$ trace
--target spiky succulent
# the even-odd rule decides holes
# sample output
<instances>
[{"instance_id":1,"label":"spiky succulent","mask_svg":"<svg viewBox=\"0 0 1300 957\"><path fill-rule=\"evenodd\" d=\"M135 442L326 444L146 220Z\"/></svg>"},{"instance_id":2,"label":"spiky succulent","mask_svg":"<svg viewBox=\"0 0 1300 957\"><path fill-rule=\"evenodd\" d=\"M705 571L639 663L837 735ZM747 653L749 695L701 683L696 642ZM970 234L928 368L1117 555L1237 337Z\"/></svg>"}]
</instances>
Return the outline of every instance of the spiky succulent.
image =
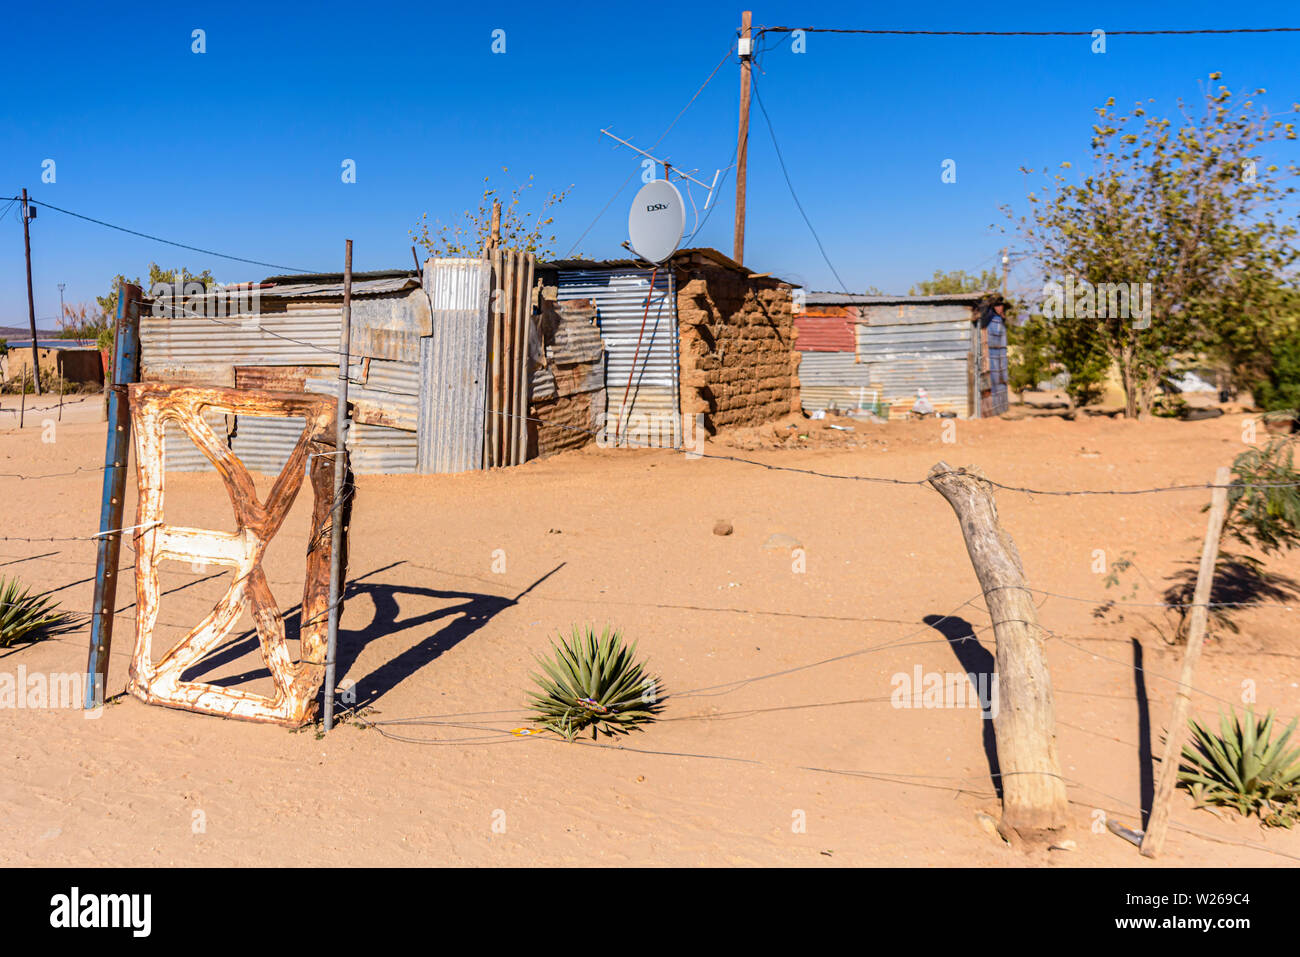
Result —
<instances>
[{"instance_id":1,"label":"spiky succulent","mask_svg":"<svg viewBox=\"0 0 1300 957\"><path fill-rule=\"evenodd\" d=\"M589 726L594 740L599 733L622 734L653 718L661 709L662 692L657 678L646 673L643 664L636 661L636 644L625 646L621 632L606 627L599 636L591 627L580 629L575 626L570 637L559 636L559 644L552 642L554 657L549 660L537 658L546 675L531 674L542 693L530 692L529 708L535 713L534 720L571 741Z\"/></svg>"},{"instance_id":2,"label":"spiky succulent","mask_svg":"<svg viewBox=\"0 0 1300 957\"><path fill-rule=\"evenodd\" d=\"M1248 708L1244 720L1234 714L1220 714L1220 732L1216 735L1193 719L1190 723L1194 741L1184 747L1178 781L1190 790L1197 803L1230 806L1247 816L1255 812L1266 825L1290 827L1300 816L1300 746L1288 750L1286 745L1297 725L1294 718L1277 739L1273 739L1273 712L1260 719Z\"/></svg>"},{"instance_id":3,"label":"spiky succulent","mask_svg":"<svg viewBox=\"0 0 1300 957\"><path fill-rule=\"evenodd\" d=\"M23 639L33 640L42 633L67 623L71 616L67 613L58 610L58 604L47 595L32 595L29 588L21 587L18 580L0 577L0 647L7 647Z\"/></svg>"}]
</instances>

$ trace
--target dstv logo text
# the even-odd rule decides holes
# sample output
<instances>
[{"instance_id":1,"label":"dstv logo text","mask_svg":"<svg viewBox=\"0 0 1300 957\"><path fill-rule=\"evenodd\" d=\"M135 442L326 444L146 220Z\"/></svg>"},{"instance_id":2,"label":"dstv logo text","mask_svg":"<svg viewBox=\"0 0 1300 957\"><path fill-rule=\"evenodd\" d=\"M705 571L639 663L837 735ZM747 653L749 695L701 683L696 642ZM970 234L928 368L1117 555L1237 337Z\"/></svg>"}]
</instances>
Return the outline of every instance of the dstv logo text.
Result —
<instances>
[{"instance_id":1,"label":"dstv logo text","mask_svg":"<svg viewBox=\"0 0 1300 957\"><path fill-rule=\"evenodd\" d=\"M646 207L647 212L661 211L669 208L667 204L660 203L648 205Z\"/></svg>"}]
</instances>

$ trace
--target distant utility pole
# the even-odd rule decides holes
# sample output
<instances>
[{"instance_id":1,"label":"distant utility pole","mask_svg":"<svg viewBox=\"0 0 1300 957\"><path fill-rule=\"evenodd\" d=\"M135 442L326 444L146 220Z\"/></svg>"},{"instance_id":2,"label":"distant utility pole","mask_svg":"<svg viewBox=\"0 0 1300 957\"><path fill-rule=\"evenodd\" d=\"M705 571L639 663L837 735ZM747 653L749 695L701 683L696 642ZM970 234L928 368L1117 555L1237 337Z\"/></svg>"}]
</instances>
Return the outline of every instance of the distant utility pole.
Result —
<instances>
[{"instance_id":1,"label":"distant utility pole","mask_svg":"<svg viewBox=\"0 0 1300 957\"><path fill-rule=\"evenodd\" d=\"M1008 284L1009 260L1008 249L1004 247L1001 252L1002 278L1002 298L1006 300Z\"/></svg>"},{"instance_id":2,"label":"distant utility pole","mask_svg":"<svg viewBox=\"0 0 1300 957\"><path fill-rule=\"evenodd\" d=\"M736 196L733 259L743 266L746 200L747 150L751 89L751 75L752 41L751 31L752 13L747 10L742 13L741 35L738 44L741 66L740 107L737 158Z\"/></svg>"},{"instance_id":3,"label":"distant utility pole","mask_svg":"<svg viewBox=\"0 0 1300 957\"><path fill-rule=\"evenodd\" d=\"M60 295L60 307L59 320L61 324L65 317L64 294L66 283L61 282L57 284Z\"/></svg>"},{"instance_id":4,"label":"distant utility pole","mask_svg":"<svg viewBox=\"0 0 1300 957\"><path fill-rule=\"evenodd\" d=\"M38 396L42 393L39 372L39 352L37 344L37 338L32 280L29 226L29 221L34 211L29 208L27 189L23 188L21 197L22 205L21 211L24 229L24 236L26 263L27 290L29 309L29 326L32 337L33 374L35 381L35 391Z\"/></svg>"}]
</instances>

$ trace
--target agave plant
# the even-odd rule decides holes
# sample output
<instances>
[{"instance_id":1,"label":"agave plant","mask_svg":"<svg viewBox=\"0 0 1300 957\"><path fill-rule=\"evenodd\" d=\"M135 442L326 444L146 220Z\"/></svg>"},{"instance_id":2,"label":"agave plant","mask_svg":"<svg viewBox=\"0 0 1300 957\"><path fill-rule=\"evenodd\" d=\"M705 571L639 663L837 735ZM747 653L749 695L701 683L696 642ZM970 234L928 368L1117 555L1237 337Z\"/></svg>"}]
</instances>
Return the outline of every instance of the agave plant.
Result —
<instances>
[{"instance_id":1,"label":"agave plant","mask_svg":"<svg viewBox=\"0 0 1300 957\"><path fill-rule=\"evenodd\" d=\"M1249 708L1244 721L1235 715L1220 714L1220 734L1214 734L1195 720L1190 721L1194 741L1184 747L1178 781L1188 788L1198 804L1234 806L1242 815L1257 813L1265 824L1290 827L1300 815L1300 747L1288 750L1286 745L1297 725L1294 718L1277 739L1273 739L1273 712L1259 720Z\"/></svg>"},{"instance_id":2,"label":"agave plant","mask_svg":"<svg viewBox=\"0 0 1300 957\"><path fill-rule=\"evenodd\" d=\"M529 708L536 714L534 720L571 741L589 726L594 740L602 732L608 735L623 734L654 717L661 710L659 680L645 673L643 664L636 661L636 642L630 648L624 644L621 632L606 627L599 636L590 626L582 630L575 626L570 637L559 636L559 644L552 642L554 659L537 659L548 677L534 673L531 677L542 693L530 692Z\"/></svg>"},{"instance_id":3,"label":"agave plant","mask_svg":"<svg viewBox=\"0 0 1300 957\"><path fill-rule=\"evenodd\" d=\"M65 624L71 617L68 613L57 610L59 605L47 595L32 595L29 588L21 587L17 579L7 579L0 577L0 647L7 647L21 640L35 640L42 633Z\"/></svg>"}]
</instances>

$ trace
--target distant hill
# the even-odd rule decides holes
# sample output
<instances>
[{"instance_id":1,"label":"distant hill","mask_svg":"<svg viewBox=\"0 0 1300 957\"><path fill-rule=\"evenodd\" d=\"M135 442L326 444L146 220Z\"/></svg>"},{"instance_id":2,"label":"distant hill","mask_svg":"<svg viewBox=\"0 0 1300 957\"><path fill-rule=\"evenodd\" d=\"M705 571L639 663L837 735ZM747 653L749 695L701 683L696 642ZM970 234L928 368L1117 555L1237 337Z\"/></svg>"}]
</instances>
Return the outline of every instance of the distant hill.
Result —
<instances>
[{"instance_id":1,"label":"distant hill","mask_svg":"<svg viewBox=\"0 0 1300 957\"><path fill-rule=\"evenodd\" d=\"M0 326L0 338L12 341L19 340L30 341L31 337L30 330L25 326ZM58 330L45 329L38 327L37 332L38 339L56 338Z\"/></svg>"}]
</instances>

